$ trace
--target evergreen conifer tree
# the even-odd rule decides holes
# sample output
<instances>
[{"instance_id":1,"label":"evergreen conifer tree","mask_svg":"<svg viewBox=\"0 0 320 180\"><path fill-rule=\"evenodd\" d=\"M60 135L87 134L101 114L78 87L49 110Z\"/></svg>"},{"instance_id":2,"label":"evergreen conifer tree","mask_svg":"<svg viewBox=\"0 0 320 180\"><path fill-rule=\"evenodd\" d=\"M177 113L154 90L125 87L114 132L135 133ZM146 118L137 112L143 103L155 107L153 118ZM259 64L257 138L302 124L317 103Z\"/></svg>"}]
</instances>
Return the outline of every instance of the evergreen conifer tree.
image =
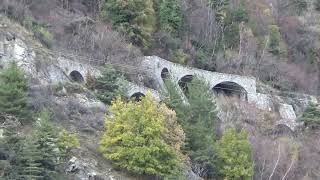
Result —
<instances>
[{"instance_id":1,"label":"evergreen conifer tree","mask_svg":"<svg viewBox=\"0 0 320 180\"><path fill-rule=\"evenodd\" d=\"M147 48L151 46L152 38L152 33L154 32L155 22L156 22L155 13L153 6L153 0L106 0L104 8L104 15L109 17L116 28L126 34L131 40L135 44Z\"/></svg>"},{"instance_id":2,"label":"evergreen conifer tree","mask_svg":"<svg viewBox=\"0 0 320 180\"><path fill-rule=\"evenodd\" d=\"M20 178L19 179L31 180L44 178L43 177L43 173L44 169L41 162L43 160L43 156L38 144L37 143L32 137L28 137L25 141L22 147L21 153L19 154L20 158L19 169L20 172L18 173Z\"/></svg>"},{"instance_id":3,"label":"evergreen conifer tree","mask_svg":"<svg viewBox=\"0 0 320 180\"><path fill-rule=\"evenodd\" d=\"M179 0L159 0L158 4L159 8L158 12L160 28L162 31L170 33L173 36L178 36L179 31L182 25L183 17L182 19L181 1Z\"/></svg>"},{"instance_id":4,"label":"evergreen conifer tree","mask_svg":"<svg viewBox=\"0 0 320 180\"><path fill-rule=\"evenodd\" d=\"M4 118L7 123L5 127L3 133L1 138L0 136L0 160L3 160L5 163L3 168L4 172L3 171L3 176L8 179L18 179L19 166L20 156L17 154L19 153L21 149L23 144L23 140L21 136L18 135L17 130L17 125L14 117L9 117L5 115L0 115L0 118Z\"/></svg>"},{"instance_id":5,"label":"evergreen conifer tree","mask_svg":"<svg viewBox=\"0 0 320 180\"><path fill-rule=\"evenodd\" d=\"M18 68L16 62L15 64L14 62L10 64L8 68L4 69L0 74L0 112L13 115L17 117L21 120L24 121L28 120L27 103L26 99L28 86L27 85L27 79L25 74L22 70Z\"/></svg>"},{"instance_id":6,"label":"evergreen conifer tree","mask_svg":"<svg viewBox=\"0 0 320 180\"><path fill-rule=\"evenodd\" d=\"M299 121L303 122L306 127L316 128L320 127L320 109L314 104L310 104L305 110L302 115L299 119Z\"/></svg>"},{"instance_id":7,"label":"evergreen conifer tree","mask_svg":"<svg viewBox=\"0 0 320 180\"><path fill-rule=\"evenodd\" d=\"M193 165L200 167L206 171L206 174L199 174L203 176L212 177L215 173L216 165L216 156L213 147L214 142L216 138L215 137L216 128L215 125L218 120L214 96L206 82L196 76L191 82L187 84L188 93L186 95L188 104L184 104L179 93L176 89L176 85L169 80L166 83L167 90L169 95L167 95L168 99L165 101L168 105L176 111L179 122L181 123L186 136L186 141L184 149L187 153L191 159Z\"/></svg>"},{"instance_id":8,"label":"evergreen conifer tree","mask_svg":"<svg viewBox=\"0 0 320 180\"><path fill-rule=\"evenodd\" d=\"M120 92L120 88L118 84L118 75L115 69L108 65L102 70L102 74L101 76L97 78L95 88L97 91L97 96L100 100L106 104L111 104L111 102L115 99L117 95L121 94Z\"/></svg>"},{"instance_id":9,"label":"evergreen conifer tree","mask_svg":"<svg viewBox=\"0 0 320 180\"><path fill-rule=\"evenodd\" d=\"M45 171L43 175L46 176L51 176L50 174L54 173L56 165L58 164L58 159L60 156L60 154L58 146L58 129L50 122L51 118L51 113L49 110L45 109L40 112L39 117L36 124L36 130L34 136L35 139L39 149L42 154L43 158L40 162Z\"/></svg>"}]
</instances>

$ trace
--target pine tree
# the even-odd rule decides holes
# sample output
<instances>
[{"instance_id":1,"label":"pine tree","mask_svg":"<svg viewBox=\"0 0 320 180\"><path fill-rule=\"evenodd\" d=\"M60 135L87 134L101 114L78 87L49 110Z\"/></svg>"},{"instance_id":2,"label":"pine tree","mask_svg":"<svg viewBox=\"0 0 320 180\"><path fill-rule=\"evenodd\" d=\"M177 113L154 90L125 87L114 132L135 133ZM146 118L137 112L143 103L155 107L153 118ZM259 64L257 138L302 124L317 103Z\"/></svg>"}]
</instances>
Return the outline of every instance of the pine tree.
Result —
<instances>
[{"instance_id":1,"label":"pine tree","mask_svg":"<svg viewBox=\"0 0 320 180\"><path fill-rule=\"evenodd\" d=\"M20 169L19 175L20 179L32 180L39 179L43 178L43 173L44 169L42 166L41 161L43 161L43 158L42 153L39 148L39 146L35 140L31 137L28 137L25 141L20 154L19 153L20 158L20 162L19 167L20 165L19 171Z\"/></svg>"},{"instance_id":2,"label":"pine tree","mask_svg":"<svg viewBox=\"0 0 320 180\"><path fill-rule=\"evenodd\" d=\"M185 111L186 116L185 118L184 129L186 133L186 150L194 164L197 164L208 171L205 176L212 177L215 172L215 153L212 148L212 144L213 144L216 138L216 123L218 119L217 114L214 96L207 83L203 80L197 77L195 77L188 85L188 92L187 97L189 105ZM201 139L201 141L198 140Z\"/></svg>"},{"instance_id":3,"label":"pine tree","mask_svg":"<svg viewBox=\"0 0 320 180\"><path fill-rule=\"evenodd\" d=\"M97 78L95 88L97 91L97 96L100 100L106 104L111 104L111 102L115 99L117 95L121 94L119 85L118 84L118 76L117 71L113 68L111 66L107 65L102 71L102 75L101 76Z\"/></svg>"},{"instance_id":4,"label":"pine tree","mask_svg":"<svg viewBox=\"0 0 320 180\"><path fill-rule=\"evenodd\" d=\"M302 115L299 119L299 121L303 122L306 127L316 128L320 127L320 109L314 104L310 104L304 111Z\"/></svg>"},{"instance_id":5,"label":"pine tree","mask_svg":"<svg viewBox=\"0 0 320 180\"><path fill-rule=\"evenodd\" d=\"M77 136L74 134L69 133L67 130L63 129L59 134L58 141L59 150L61 154L62 157L68 157L70 155L70 151L74 148L76 148L80 146L80 143Z\"/></svg>"},{"instance_id":6,"label":"pine tree","mask_svg":"<svg viewBox=\"0 0 320 180\"><path fill-rule=\"evenodd\" d=\"M36 139L36 142L39 149L42 154L43 158L40 162L41 163L43 168L45 168L45 172L44 176L51 176L50 174L54 173L56 165L58 164L58 160L60 156L60 154L58 146L58 129L50 122L51 118L51 113L49 110L45 109L39 113L39 117L37 122L36 125L36 130L34 135L34 139Z\"/></svg>"},{"instance_id":7,"label":"pine tree","mask_svg":"<svg viewBox=\"0 0 320 180\"><path fill-rule=\"evenodd\" d=\"M170 79L166 79L165 81L166 91L163 91L162 94L165 98L164 99L165 104L169 107L175 110L177 114L178 119L184 119L184 110L185 106L181 97L177 89L179 88L178 86L174 84L174 82Z\"/></svg>"},{"instance_id":8,"label":"pine tree","mask_svg":"<svg viewBox=\"0 0 320 180\"><path fill-rule=\"evenodd\" d=\"M28 121L27 102L26 100L28 87L27 84L27 80L26 76L24 72L18 68L16 63L11 63L8 68L4 69L0 74L0 112L13 115L19 118L19 119L23 121Z\"/></svg>"},{"instance_id":9,"label":"pine tree","mask_svg":"<svg viewBox=\"0 0 320 180\"><path fill-rule=\"evenodd\" d=\"M20 161L20 157L18 153L21 149L23 144L23 140L21 136L18 135L17 130L17 125L14 117L10 117L3 115L2 114L1 118L4 118L8 125L4 128L3 135L2 139L0 136L0 159L4 159L6 167L2 167L4 168L4 177L8 179L18 179L18 175L17 173L19 168L18 167L18 162Z\"/></svg>"},{"instance_id":10,"label":"pine tree","mask_svg":"<svg viewBox=\"0 0 320 180\"><path fill-rule=\"evenodd\" d=\"M184 149L187 153L191 159L192 163L198 167L205 170L207 174L200 174L203 176L212 177L215 172L216 155L213 149L213 144L216 138L215 137L216 128L215 125L218 119L216 109L215 101L214 96L206 82L196 76L188 85L187 83L188 92L186 96L187 98L188 104L183 104L183 102L180 95L176 89L177 88L172 81L169 80L165 83L167 87L168 93L167 97L168 97L165 101L168 105L176 111L179 122L181 123L186 137L186 143Z\"/></svg>"},{"instance_id":11,"label":"pine tree","mask_svg":"<svg viewBox=\"0 0 320 180\"><path fill-rule=\"evenodd\" d=\"M220 169L219 171L224 178L224 179L245 180L251 180L254 174L254 167L253 162L251 158L251 148L250 143L248 139L247 133L243 130L238 134L235 129L231 129L227 129L224 133L221 139L215 145L216 151L218 156L221 161L219 165Z\"/></svg>"}]
</instances>

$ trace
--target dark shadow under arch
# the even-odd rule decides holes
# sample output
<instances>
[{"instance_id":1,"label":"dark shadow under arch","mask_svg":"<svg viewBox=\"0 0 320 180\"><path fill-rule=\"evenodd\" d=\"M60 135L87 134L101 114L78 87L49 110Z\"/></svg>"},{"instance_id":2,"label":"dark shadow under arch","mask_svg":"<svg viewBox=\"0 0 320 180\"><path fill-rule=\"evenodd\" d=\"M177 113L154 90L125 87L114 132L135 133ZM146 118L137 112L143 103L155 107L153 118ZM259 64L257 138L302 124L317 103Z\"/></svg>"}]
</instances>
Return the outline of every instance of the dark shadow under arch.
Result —
<instances>
[{"instance_id":1,"label":"dark shadow under arch","mask_svg":"<svg viewBox=\"0 0 320 180\"><path fill-rule=\"evenodd\" d=\"M70 76L71 80L75 82L82 83L84 82L84 78L81 74L81 73L75 70L76 71L72 71L69 76Z\"/></svg>"},{"instance_id":2,"label":"dark shadow under arch","mask_svg":"<svg viewBox=\"0 0 320 180\"><path fill-rule=\"evenodd\" d=\"M188 83L189 83L193 80L194 76L192 75L187 75L183 77L178 81L178 84L181 89L184 93L186 95L190 94L189 93L188 88Z\"/></svg>"},{"instance_id":3,"label":"dark shadow under arch","mask_svg":"<svg viewBox=\"0 0 320 180\"><path fill-rule=\"evenodd\" d=\"M142 98L145 97L145 94L144 94L140 92L137 92L133 94L130 98L130 99L138 102L141 101Z\"/></svg>"},{"instance_id":4,"label":"dark shadow under arch","mask_svg":"<svg viewBox=\"0 0 320 180\"><path fill-rule=\"evenodd\" d=\"M166 82L164 81L170 77L169 70L167 68L163 68L161 72L161 77L164 82Z\"/></svg>"},{"instance_id":5,"label":"dark shadow under arch","mask_svg":"<svg viewBox=\"0 0 320 180\"><path fill-rule=\"evenodd\" d=\"M294 131L289 127L285 124L280 124L276 125L272 132L272 135L277 135L282 136L286 135L284 136L294 135Z\"/></svg>"},{"instance_id":6,"label":"dark shadow under arch","mask_svg":"<svg viewBox=\"0 0 320 180\"><path fill-rule=\"evenodd\" d=\"M247 101L247 91L240 85L234 82L228 81L224 81L226 82L222 82L214 86L212 89L216 95L235 96L233 97L245 98Z\"/></svg>"}]
</instances>

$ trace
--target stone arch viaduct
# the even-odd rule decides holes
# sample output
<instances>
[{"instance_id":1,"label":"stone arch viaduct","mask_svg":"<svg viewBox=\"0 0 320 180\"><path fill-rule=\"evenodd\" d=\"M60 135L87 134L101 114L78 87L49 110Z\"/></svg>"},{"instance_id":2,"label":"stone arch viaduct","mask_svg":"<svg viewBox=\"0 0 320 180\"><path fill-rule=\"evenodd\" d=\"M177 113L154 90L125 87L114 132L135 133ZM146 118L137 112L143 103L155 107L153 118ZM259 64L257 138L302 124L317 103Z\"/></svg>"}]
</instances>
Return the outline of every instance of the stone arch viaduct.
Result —
<instances>
[{"instance_id":1,"label":"stone arch viaduct","mask_svg":"<svg viewBox=\"0 0 320 180\"><path fill-rule=\"evenodd\" d=\"M172 79L174 83L178 84L184 79L188 77L194 77L196 76L204 79L212 90L219 85L226 85L224 89L228 89L231 91L241 91L249 102L254 102L256 99L256 81L254 77L242 76L231 74L227 74L202 70L181 65L173 63L163 59L156 56L146 56L142 62L143 66L147 73L155 79L159 85L159 89L165 89L164 81L164 77ZM59 57L57 65L70 80L77 81L81 83L85 81L88 73L95 76L99 76L100 74L99 67L92 66L88 64L80 63L75 61L71 61L68 59L63 57ZM129 82L129 85L127 95L129 97L145 95L148 90L154 96L156 100L160 101L161 97L158 91L142 86L139 86ZM56 73L52 73L52 80L58 79Z\"/></svg>"},{"instance_id":2,"label":"stone arch viaduct","mask_svg":"<svg viewBox=\"0 0 320 180\"><path fill-rule=\"evenodd\" d=\"M236 88L245 94L248 101L255 104L263 109L270 109L272 101L270 96L266 94L261 94L256 92L256 82L255 78L251 77L220 73L216 72L211 72L185 66L173 63L155 56L149 56L144 58L142 64L147 73L155 79L159 85L158 90L162 90L165 88L164 83L164 76L168 77L173 80L174 83L178 84L185 79L196 76L202 77L209 85L212 90L216 88L226 87L226 89L232 89ZM44 79L43 82L59 82L69 80L77 81L82 83L86 80L88 73L94 76L100 76L100 67L91 65L86 58L84 62L75 57L63 56L59 55L56 59L58 53L53 51L51 53L56 62L46 67L46 72L38 72L36 69L35 56L35 52L31 52L27 46L23 41L18 39L12 42L2 41L0 37L0 65L5 64L11 60L15 60L18 64L33 76L42 78L39 79ZM157 101L161 100L160 93L156 90L130 83L128 85L127 96L138 98L145 95L147 91L151 93ZM293 129L295 125L295 113L291 105L285 104L280 105L280 113L282 109L284 115L280 114L285 121L282 123Z\"/></svg>"}]
</instances>

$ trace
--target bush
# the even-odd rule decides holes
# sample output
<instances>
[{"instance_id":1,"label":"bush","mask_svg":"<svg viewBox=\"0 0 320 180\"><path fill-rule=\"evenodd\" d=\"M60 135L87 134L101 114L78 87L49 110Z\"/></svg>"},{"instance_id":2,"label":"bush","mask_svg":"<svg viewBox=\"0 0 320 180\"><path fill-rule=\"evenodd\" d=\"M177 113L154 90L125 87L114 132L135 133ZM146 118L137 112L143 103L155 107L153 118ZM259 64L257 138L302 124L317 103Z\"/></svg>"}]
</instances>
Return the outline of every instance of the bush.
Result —
<instances>
[{"instance_id":1,"label":"bush","mask_svg":"<svg viewBox=\"0 0 320 180\"><path fill-rule=\"evenodd\" d=\"M138 174L147 174L159 176L166 176L174 174L180 163L174 147L169 145L176 141L172 137L167 135L169 131L166 126L166 114L163 110L159 110L157 103L153 100L150 94L148 94L139 102L130 102L126 103L119 98L114 101L111 108L111 112L115 115L106 119L106 129L100 143L100 149L106 159L111 160L119 167Z\"/></svg>"},{"instance_id":2,"label":"bush","mask_svg":"<svg viewBox=\"0 0 320 180\"><path fill-rule=\"evenodd\" d=\"M80 146L80 143L76 134L72 134L67 131L67 130L63 129L59 134L58 137L58 143L57 143L62 156L66 157L70 155L71 150Z\"/></svg>"},{"instance_id":3,"label":"bush","mask_svg":"<svg viewBox=\"0 0 320 180\"><path fill-rule=\"evenodd\" d=\"M17 117L23 122L25 122L29 120L29 114L27 108L27 89L28 91L27 79L25 73L19 68L15 62L9 64L8 68L4 69L0 74L0 112L13 115Z\"/></svg>"},{"instance_id":4,"label":"bush","mask_svg":"<svg viewBox=\"0 0 320 180\"><path fill-rule=\"evenodd\" d=\"M30 16L26 16L22 22L23 26L32 31L33 31L35 37L43 44L47 47L50 48L52 47L53 40L54 38L53 34L49 31L48 30L45 25L38 23L34 18Z\"/></svg>"},{"instance_id":5,"label":"bush","mask_svg":"<svg viewBox=\"0 0 320 180\"><path fill-rule=\"evenodd\" d=\"M251 148L250 143L247 136L247 133L243 130L238 134L235 129L231 129L227 129L224 133L221 139L215 145L216 151L218 156L221 161L220 166L220 172L224 179L235 179L252 180L254 173L254 167L253 162L251 158Z\"/></svg>"},{"instance_id":6,"label":"bush","mask_svg":"<svg viewBox=\"0 0 320 180\"><path fill-rule=\"evenodd\" d=\"M304 111L302 115L298 120L301 122L303 122L305 127L309 127L313 129L315 128L319 128L320 126L320 109L314 104L310 104Z\"/></svg>"},{"instance_id":7,"label":"bush","mask_svg":"<svg viewBox=\"0 0 320 180\"><path fill-rule=\"evenodd\" d=\"M175 50L173 59L172 61L176 63L182 64L186 64L188 57L188 55L182 50L184 49L178 49L176 50Z\"/></svg>"},{"instance_id":8,"label":"bush","mask_svg":"<svg viewBox=\"0 0 320 180\"><path fill-rule=\"evenodd\" d=\"M205 50L199 49L196 51L195 58L196 67L203 69L204 69L207 63L208 59L207 54L203 51Z\"/></svg>"},{"instance_id":9,"label":"bush","mask_svg":"<svg viewBox=\"0 0 320 180\"><path fill-rule=\"evenodd\" d=\"M36 38L43 44L47 47L50 48L52 47L53 39L54 38L53 34L49 31L48 30L48 29L40 25L34 25L34 27L32 29Z\"/></svg>"},{"instance_id":10,"label":"bush","mask_svg":"<svg viewBox=\"0 0 320 180\"><path fill-rule=\"evenodd\" d=\"M279 31L279 27L276 25L271 25L269 28L270 33L269 36L269 52L270 52L275 55L278 55L280 52L280 44L281 36Z\"/></svg>"}]
</instances>

